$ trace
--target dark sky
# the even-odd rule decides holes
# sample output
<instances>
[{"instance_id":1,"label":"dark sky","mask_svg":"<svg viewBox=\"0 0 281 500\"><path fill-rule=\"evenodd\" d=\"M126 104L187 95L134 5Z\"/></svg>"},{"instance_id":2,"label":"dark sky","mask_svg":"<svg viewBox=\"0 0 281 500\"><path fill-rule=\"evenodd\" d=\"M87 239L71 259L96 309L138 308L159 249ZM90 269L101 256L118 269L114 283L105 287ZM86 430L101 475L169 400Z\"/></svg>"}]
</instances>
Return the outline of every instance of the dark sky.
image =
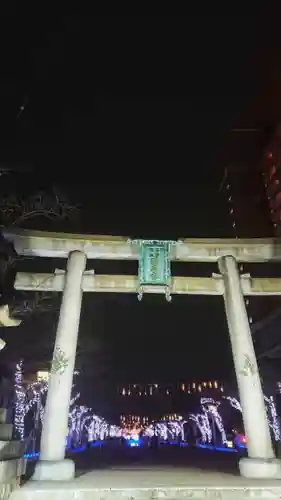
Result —
<instances>
[{"instance_id":1,"label":"dark sky","mask_svg":"<svg viewBox=\"0 0 281 500\"><path fill-rule=\"evenodd\" d=\"M148 169L150 176L164 169L175 182L183 168L190 175L200 169L211 170L220 155L231 127L243 117L248 107L254 104L256 110L258 97L274 73L275 81L279 72L270 70L273 56L277 59L276 14L273 9L256 8L254 14L248 16L233 12L227 16L94 16L87 18L49 18L38 12L36 24L27 12L2 19L2 38L8 37L9 41L2 67L2 108L1 119L7 159L31 160L38 168L44 166L54 174L67 169L77 175L77 168L98 177L110 169L110 177L115 180L121 177L125 181L139 173L142 182L141 172ZM21 105L26 102L24 113L15 121ZM13 147L17 138L18 148Z\"/></svg>"},{"instance_id":2,"label":"dark sky","mask_svg":"<svg viewBox=\"0 0 281 500\"><path fill-rule=\"evenodd\" d=\"M231 129L236 126L255 127L273 118L262 96L270 94L266 85L274 73L279 77L276 67L276 11L255 7L255 15L241 15L237 12L224 16L95 16L88 18L47 18L38 11L36 20L27 12L5 18L2 34L6 49L6 57L1 69L1 164L26 162L32 171L21 180L23 189L57 183L83 208L79 231L160 238L227 236L231 233L217 192L226 161L231 161L229 148ZM115 378L126 379L138 378L175 380L180 378L228 376L231 371L231 359L222 302L214 298L194 297L175 297L172 304L166 304L163 297L146 297L140 305L134 296L86 296L81 327L83 338L97 337L97 354L87 361L90 374L96 364L114 367ZM185 273L208 275L216 269L190 268ZM110 272L109 264L98 263L101 272ZM125 263L120 263L120 272L130 272ZM20 107L24 102L25 108L19 117ZM27 328L32 332L32 321Z\"/></svg>"}]
</instances>

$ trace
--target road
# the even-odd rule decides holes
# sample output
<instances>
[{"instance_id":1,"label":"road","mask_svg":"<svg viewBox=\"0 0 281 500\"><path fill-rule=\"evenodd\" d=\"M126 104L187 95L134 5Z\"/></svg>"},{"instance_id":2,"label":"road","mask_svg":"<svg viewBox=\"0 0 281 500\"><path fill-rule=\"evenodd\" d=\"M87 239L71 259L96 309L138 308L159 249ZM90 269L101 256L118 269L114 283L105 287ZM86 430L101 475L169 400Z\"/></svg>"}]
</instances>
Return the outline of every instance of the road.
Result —
<instances>
[{"instance_id":1,"label":"road","mask_svg":"<svg viewBox=\"0 0 281 500\"><path fill-rule=\"evenodd\" d=\"M96 448L91 448L82 453L73 454L72 456L75 461L77 473L83 472L94 469L117 468L129 468L127 467L139 468L148 467L155 468L163 466L180 467L198 467L200 469L234 473L238 470L237 465L239 458L238 453L222 452L212 451L207 449L185 448L181 448L177 446L165 446L162 448L154 450L143 448L132 448L126 447L121 450L117 448L104 447L100 449Z\"/></svg>"},{"instance_id":2,"label":"road","mask_svg":"<svg viewBox=\"0 0 281 500\"><path fill-rule=\"evenodd\" d=\"M73 453L68 455L75 461L76 466L77 476L92 470L103 469L139 469L148 468L155 469L162 467L183 468L196 468L206 471L216 471L234 474L238 473L238 466L239 454L237 453L212 451L207 449L203 449L174 446L165 446L158 449L150 449L143 447L135 448L106 445L108 446L90 448L82 452ZM36 461L29 461L27 469L27 477L31 476Z\"/></svg>"}]
</instances>

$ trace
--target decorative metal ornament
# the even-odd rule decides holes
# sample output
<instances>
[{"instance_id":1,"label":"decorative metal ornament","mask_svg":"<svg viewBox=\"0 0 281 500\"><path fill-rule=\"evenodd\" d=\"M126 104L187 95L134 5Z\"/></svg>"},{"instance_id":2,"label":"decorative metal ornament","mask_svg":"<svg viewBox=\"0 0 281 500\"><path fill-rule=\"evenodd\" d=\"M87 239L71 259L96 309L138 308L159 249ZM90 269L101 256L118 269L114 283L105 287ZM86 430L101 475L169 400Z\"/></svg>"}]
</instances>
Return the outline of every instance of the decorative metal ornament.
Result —
<instances>
[{"instance_id":1,"label":"decorative metal ornament","mask_svg":"<svg viewBox=\"0 0 281 500\"><path fill-rule=\"evenodd\" d=\"M244 362L242 370L240 371L241 375L246 376L253 376L256 372L257 371L254 363L251 359L250 356L245 354L244 357Z\"/></svg>"},{"instance_id":2,"label":"decorative metal ornament","mask_svg":"<svg viewBox=\"0 0 281 500\"><path fill-rule=\"evenodd\" d=\"M65 370L68 365L68 360L64 352L61 348L57 346L55 349L52 364L51 373L56 374L56 373L63 374Z\"/></svg>"},{"instance_id":3,"label":"decorative metal ornament","mask_svg":"<svg viewBox=\"0 0 281 500\"><path fill-rule=\"evenodd\" d=\"M152 286L162 287L168 302L172 301L171 292L172 279L171 274L170 252L171 246L175 246L178 242L174 241L152 240L132 240L131 243L137 245L139 248L139 261L138 278L139 282L138 291L138 300L142 300L143 294L145 291L145 287Z\"/></svg>"}]
</instances>

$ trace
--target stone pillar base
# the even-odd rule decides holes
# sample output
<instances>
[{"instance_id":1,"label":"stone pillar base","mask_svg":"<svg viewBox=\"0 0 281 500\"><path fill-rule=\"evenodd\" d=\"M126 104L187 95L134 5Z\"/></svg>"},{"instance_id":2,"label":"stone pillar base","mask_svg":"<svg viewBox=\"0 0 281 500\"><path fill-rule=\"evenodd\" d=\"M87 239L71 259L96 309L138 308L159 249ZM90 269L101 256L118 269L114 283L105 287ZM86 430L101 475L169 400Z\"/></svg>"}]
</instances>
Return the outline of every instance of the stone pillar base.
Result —
<instances>
[{"instance_id":1,"label":"stone pillar base","mask_svg":"<svg viewBox=\"0 0 281 500\"><path fill-rule=\"evenodd\" d=\"M69 459L65 459L63 460L55 461L39 460L36 465L34 473L31 479L35 481L65 481L73 479L75 475L75 465L73 461Z\"/></svg>"},{"instance_id":2,"label":"stone pillar base","mask_svg":"<svg viewBox=\"0 0 281 500\"><path fill-rule=\"evenodd\" d=\"M241 476L248 478L259 479L281 479L281 460L274 458L270 459L254 458L248 458L244 457L239 460L239 469Z\"/></svg>"}]
</instances>

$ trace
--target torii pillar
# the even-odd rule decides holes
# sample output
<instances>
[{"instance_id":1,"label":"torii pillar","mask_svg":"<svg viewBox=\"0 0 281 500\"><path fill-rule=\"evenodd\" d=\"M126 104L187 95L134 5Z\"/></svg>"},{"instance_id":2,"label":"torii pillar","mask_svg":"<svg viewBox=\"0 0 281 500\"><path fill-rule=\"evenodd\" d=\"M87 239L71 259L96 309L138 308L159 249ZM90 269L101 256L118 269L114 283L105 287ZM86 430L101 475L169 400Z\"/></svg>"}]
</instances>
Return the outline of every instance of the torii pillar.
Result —
<instances>
[{"instance_id":1,"label":"torii pillar","mask_svg":"<svg viewBox=\"0 0 281 500\"><path fill-rule=\"evenodd\" d=\"M281 478L281 462L275 458L267 417L262 388L254 349L250 327L241 284L241 279L235 258L231 256L225 256L219 259L219 269L223 277L224 285L224 300L234 362L242 410L245 432L248 442L248 457L240 459L239 468L242 476L250 478Z\"/></svg>"},{"instance_id":2,"label":"torii pillar","mask_svg":"<svg viewBox=\"0 0 281 500\"><path fill-rule=\"evenodd\" d=\"M63 293L53 355L52 366L43 424L40 451L40 458L36 465L32 480L68 480L73 478L75 473L74 461L65 458L66 439L68 432L68 424L69 410L77 344L82 298L83 275L86 265L87 256L82 252L74 251L69 254L65 279L65 285Z\"/></svg>"}]
</instances>

